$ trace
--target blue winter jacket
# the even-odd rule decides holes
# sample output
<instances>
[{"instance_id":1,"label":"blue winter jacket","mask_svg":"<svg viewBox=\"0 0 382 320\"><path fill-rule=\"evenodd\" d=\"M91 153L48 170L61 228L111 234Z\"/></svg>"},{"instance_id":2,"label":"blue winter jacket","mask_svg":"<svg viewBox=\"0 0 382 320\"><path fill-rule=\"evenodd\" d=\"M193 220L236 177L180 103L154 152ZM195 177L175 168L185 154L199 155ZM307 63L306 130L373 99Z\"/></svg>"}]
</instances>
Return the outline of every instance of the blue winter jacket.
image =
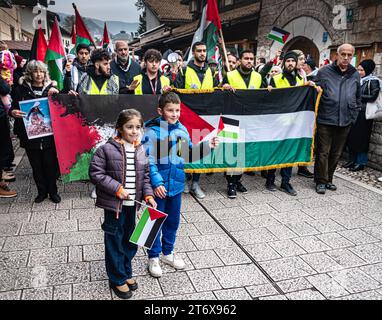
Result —
<instances>
[{"instance_id":1,"label":"blue winter jacket","mask_svg":"<svg viewBox=\"0 0 382 320\"><path fill-rule=\"evenodd\" d=\"M145 123L145 134L142 140L142 143L146 150L149 160L151 183L154 189L162 185L167 189L167 196L171 197L183 192L185 180L184 164L192 159L194 160L199 159L210 152L210 148L206 142L198 145L193 146L186 127L178 121L176 124L171 125L160 116Z\"/></svg>"}]
</instances>

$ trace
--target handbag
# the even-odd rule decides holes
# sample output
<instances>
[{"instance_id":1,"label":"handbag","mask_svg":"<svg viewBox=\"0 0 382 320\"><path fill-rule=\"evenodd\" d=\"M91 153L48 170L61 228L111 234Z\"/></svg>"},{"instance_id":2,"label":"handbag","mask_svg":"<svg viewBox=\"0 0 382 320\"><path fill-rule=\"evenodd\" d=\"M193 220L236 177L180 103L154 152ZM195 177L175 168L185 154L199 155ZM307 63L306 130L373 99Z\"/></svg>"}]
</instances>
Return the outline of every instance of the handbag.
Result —
<instances>
[{"instance_id":1,"label":"handbag","mask_svg":"<svg viewBox=\"0 0 382 320\"><path fill-rule=\"evenodd\" d=\"M366 119L370 120L371 119L382 119L382 91L381 89L377 98L374 102L368 102L366 108L365 115ZM370 82L372 81L369 81L368 83L369 93L370 91Z\"/></svg>"}]
</instances>

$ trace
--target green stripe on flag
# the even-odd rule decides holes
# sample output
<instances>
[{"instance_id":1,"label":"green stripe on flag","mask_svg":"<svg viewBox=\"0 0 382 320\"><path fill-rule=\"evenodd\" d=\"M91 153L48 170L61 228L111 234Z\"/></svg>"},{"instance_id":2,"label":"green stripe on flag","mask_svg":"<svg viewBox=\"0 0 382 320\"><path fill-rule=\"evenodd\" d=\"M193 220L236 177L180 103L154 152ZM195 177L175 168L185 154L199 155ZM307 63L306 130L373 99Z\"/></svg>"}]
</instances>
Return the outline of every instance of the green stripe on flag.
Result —
<instances>
[{"instance_id":1,"label":"green stripe on flag","mask_svg":"<svg viewBox=\"0 0 382 320\"><path fill-rule=\"evenodd\" d=\"M220 137L225 138L238 139L239 135L237 132L233 132L225 131L224 130L222 131L217 135Z\"/></svg>"},{"instance_id":2,"label":"green stripe on flag","mask_svg":"<svg viewBox=\"0 0 382 320\"><path fill-rule=\"evenodd\" d=\"M268 36L268 38L281 43L284 44L284 43L283 39L272 34L268 34L267 38Z\"/></svg>"},{"instance_id":3,"label":"green stripe on flag","mask_svg":"<svg viewBox=\"0 0 382 320\"><path fill-rule=\"evenodd\" d=\"M131 242L136 243L137 243L142 232L147 222L150 217L150 216L147 206L139 221L130 239Z\"/></svg>"},{"instance_id":4,"label":"green stripe on flag","mask_svg":"<svg viewBox=\"0 0 382 320\"><path fill-rule=\"evenodd\" d=\"M91 41L89 39L81 37L77 35L76 38L76 46L81 43L87 44L90 45L91 43Z\"/></svg>"}]
</instances>

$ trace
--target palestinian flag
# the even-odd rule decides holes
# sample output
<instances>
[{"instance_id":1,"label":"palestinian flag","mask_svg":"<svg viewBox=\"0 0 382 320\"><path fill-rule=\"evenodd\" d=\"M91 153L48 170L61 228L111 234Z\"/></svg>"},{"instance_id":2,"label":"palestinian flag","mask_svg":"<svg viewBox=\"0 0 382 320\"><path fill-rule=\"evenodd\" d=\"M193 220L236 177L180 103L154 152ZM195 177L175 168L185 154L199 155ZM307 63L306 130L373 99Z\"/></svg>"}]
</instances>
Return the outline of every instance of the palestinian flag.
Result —
<instances>
[{"instance_id":1,"label":"palestinian flag","mask_svg":"<svg viewBox=\"0 0 382 320\"><path fill-rule=\"evenodd\" d=\"M62 40L60 28L56 17L52 29L51 36L45 58L45 62L47 63L51 79L56 81L58 90L63 90L63 60L66 56Z\"/></svg>"},{"instance_id":2,"label":"palestinian flag","mask_svg":"<svg viewBox=\"0 0 382 320\"><path fill-rule=\"evenodd\" d=\"M76 37L75 24L72 25L71 36L71 43L72 47L70 51L71 54L76 54L75 48L76 46Z\"/></svg>"},{"instance_id":3,"label":"palestinian flag","mask_svg":"<svg viewBox=\"0 0 382 320\"><path fill-rule=\"evenodd\" d=\"M35 32L32 45L31 50L30 60L38 60L44 62L45 57L48 45L47 44L44 33L42 29L40 23L39 28L35 30Z\"/></svg>"},{"instance_id":4,"label":"palestinian flag","mask_svg":"<svg viewBox=\"0 0 382 320\"><path fill-rule=\"evenodd\" d=\"M200 157L193 149L186 161L185 168L187 172L213 172L262 170L299 165L310 165L312 160L313 142L316 113L319 101L316 90L308 85L291 88L268 90L238 90L234 93L225 91L199 94L180 94L181 102L181 114L180 121L187 129L194 145L200 145L217 136L223 137L218 147L210 153L200 152ZM85 95L78 97L66 95L58 95L50 98L50 111L60 169L64 182L88 180L88 169L91 158L96 149L115 134L115 122L120 111L127 108L137 108L142 114L145 121L157 117L157 95L127 95L99 96ZM179 147L183 150L188 150L188 146L183 146L182 140ZM168 142L164 141L164 147L168 146Z\"/></svg>"},{"instance_id":5,"label":"palestinian flag","mask_svg":"<svg viewBox=\"0 0 382 320\"><path fill-rule=\"evenodd\" d=\"M75 11L75 19L76 39L76 45L83 43L90 45L91 44L95 46L93 47L96 47L94 42L82 18L77 9L76 5L73 2L73 7Z\"/></svg>"},{"instance_id":6,"label":"palestinian flag","mask_svg":"<svg viewBox=\"0 0 382 320\"><path fill-rule=\"evenodd\" d=\"M221 116L223 117L220 117L217 135L219 137L232 139L237 140L239 137L239 124L240 122L241 121Z\"/></svg>"},{"instance_id":7,"label":"palestinian flag","mask_svg":"<svg viewBox=\"0 0 382 320\"><path fill-rule=\"evenodd\" d=\"M269 34L267 36L269 39L285 44L290 34L290 33L282 29L275 27L273 27Z\"/></svg>"},{"instance_id":8,"label":"palestinian flag","mask_svg":"<svg viewBox=\"0 0 382 320\"><path fill-rule=\"evenodd\" d=\"M204 0L204 5L201 17L199 21L198 27L194 35L192 42L191 49L194 42L202 41L206 43L207 49L207 60L215 55L215 48L218 42L218 33L222 28L219 14L216 2L216 0ZM191 60L192 56L192 53L190 49L188 60Z\"/></svg>"},{"instance_id":9,"label":"palestinian flag","mask_svg":"<svg viewBox=\"0 0 382 320\"><path fill-rule=\"evenodd\" d=\"M104 24L104 28L103 35L100 45L103 49L108 49L110 51L109 45L110 45L109 35L108 32L106 22Z\"/></svg>"},{"instance_id":10,"label":"palestinian flag","mask_svg":"<svg viewBox=\"0 0 382 320\"><path fill-rule=\"evenodd\" d=\"M152 246L161 228L161 227L168 215L165 213L150 207L146 207L146 208L141 217L141 218L136 226L130 239L130 242L148 249L151 249Z\"/></svg>"}]
</instances>

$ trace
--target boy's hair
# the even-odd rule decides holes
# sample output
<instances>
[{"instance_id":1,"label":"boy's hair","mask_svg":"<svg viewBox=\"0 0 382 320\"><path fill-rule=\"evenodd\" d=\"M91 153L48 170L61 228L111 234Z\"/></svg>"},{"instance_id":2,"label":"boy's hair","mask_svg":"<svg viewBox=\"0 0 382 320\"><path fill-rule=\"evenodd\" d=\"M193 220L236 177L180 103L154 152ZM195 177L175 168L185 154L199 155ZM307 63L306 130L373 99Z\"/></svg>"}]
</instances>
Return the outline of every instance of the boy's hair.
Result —
<instances>
[{"instance_id":1,"label":"boy's hair","mask_svg":"<svg viewBox=\"0 0 382 320\"><path fill-rule=\"evenodd\" d=\"M142 127L143 127L143 119L141 114L138 110L134 109L125 109L120 112L117 119L115 127L117 130L117 136L120 137L121 135L118 129L122 129L123 125L125 124L133 118L136 117L138 118Z\"/></svg>"},{"instance_id":2,"label":"boy's hair","mask_svg":"<svg viewBox=\"0 0 382 320\"><path fill-rule=\"evenodd\" d=\"M158 107L163 110L166 105L166 104L171 103L176 104L180 104L181 102L179 96L174 92L168 92L162 94L159 99Z\"/></svg>"},{"instance_id":3,"label":"boy's hair","mask_svg":"<svg viewBox=\"0 0 382 320\"><path fill-rule=\"evenodd\" d=\"M111 60L111 56L110 55L106 49L94 49L91 55L91 60L94 65L96 62L105 60L109 61Z\"/></svg>"},{"instance_id":4,"label":"boy's hair","mask_svg":"<svg viewBox=\"0 0 382 320\"><path fill-rule=\"evenodd\" d=\"M154 49L148 49L145 53L143 57L144 62L151 61L156 61L160 62L162 59L162 55L158 50Z\"/></svg>"},{"instance_id":5,"label":"boy's hair","mask_svg":"<svg viewBox=\"0 0 382 320\"><path fill-rule=\"evenodd\" d=\"M88 51L90 53L91 50L90 49L89 45L84 43L81 43L77 45L76 50L76 54L78 54L80 50L84 49Z\"/></svg>"},{"instance_id":6,"label":"boy's hair","mask_svg":"<svg viewBox=\"0 0 382 320\"><path fill-rule=\"evenodd\" d=\"M195 51L197 46L202 46L200 45L206 46L206 44L204 42L200 41L196 42L192 45L192 52L193 52Z\"/></svg>"}]
</instances>

